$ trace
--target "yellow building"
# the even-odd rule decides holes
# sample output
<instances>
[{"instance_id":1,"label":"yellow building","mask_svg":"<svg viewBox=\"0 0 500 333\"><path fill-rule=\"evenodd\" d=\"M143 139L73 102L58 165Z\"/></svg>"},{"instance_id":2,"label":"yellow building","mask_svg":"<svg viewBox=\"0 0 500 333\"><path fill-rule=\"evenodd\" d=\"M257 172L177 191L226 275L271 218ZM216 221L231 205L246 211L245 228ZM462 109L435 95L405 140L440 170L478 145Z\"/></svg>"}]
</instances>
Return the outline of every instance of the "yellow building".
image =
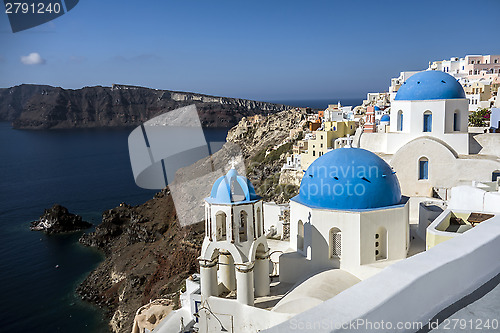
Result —
<instances>
[{"instance_id":1,"label":"yellow building","mask_svg":"<svg viewBox=\"0 0 500 333\"><path fill-rule=\"evenodd\" d=\"M344 137L348 135L354 135L356 129L355 122L356 121L325 121L323 124L324 131L331 131L336 133L336 135L335 139L340 137Z\"/></svg>"},{"instance_id":2,"label":"yellow building","mask_svg":"<svg viewBox=\"0 0 500 333\"><path fill-rule=\"evenodd\" d=\"M328 121L323 123L324 130L314 132L315 136L313 139L307 140L307 150L301 153L301 166L303 170L306 170L315 159L323 155L330 150L334 148L334 143L336 139L350 135L354 135L356 128L355 121Z\"/></svg>"}]
</instances>

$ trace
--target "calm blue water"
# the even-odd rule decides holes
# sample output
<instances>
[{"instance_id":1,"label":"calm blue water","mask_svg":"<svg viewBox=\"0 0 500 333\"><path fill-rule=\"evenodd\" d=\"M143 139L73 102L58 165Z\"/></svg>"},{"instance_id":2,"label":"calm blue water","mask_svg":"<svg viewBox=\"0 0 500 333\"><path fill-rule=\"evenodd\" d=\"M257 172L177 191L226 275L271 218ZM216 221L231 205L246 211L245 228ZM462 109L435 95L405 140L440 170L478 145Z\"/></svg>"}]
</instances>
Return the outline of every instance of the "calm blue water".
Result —
<instances>
[{"instance_id":1,"label":"calm blue water","mask_svg":"<svg viewBox=\"0 0 500 333\"><path fill-rule=\"evenodd\" d=\"M29 231L29 222L38 218L44 210L56 203L64 205L72 212L83 216L86 220L98 225L103 211L114 207L123 202L136 205L144 202L154 196L154 191L143 190L135 185L128 155L127 138L131 130L82 130L28 131L12 130L9 123L0 123L0 314L1 332L108 332L107 321L98 308L80 301L74 290L90 271L98 265L103 257L98 251L81 246L77 241L82 232L62 235L47 235L43 233ZM205 130L206 140L222 142L211 146L217 150L225 139L227 129Z\"/></svg>"}]
</instances>

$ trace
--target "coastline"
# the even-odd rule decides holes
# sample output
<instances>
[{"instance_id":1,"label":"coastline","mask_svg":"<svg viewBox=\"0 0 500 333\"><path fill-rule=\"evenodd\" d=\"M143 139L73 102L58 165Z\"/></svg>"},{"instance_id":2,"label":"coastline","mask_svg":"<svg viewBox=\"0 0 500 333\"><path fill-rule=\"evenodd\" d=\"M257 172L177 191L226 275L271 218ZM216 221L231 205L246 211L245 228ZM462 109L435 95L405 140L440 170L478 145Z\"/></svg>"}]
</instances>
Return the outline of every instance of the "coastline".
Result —
<instances>
[{"instance_id":1,"label":"coastline","mask_svg":"<svg viewBox=\"0 0 500 333\"><path fill-rule=\"evenodd\" d=\"M103 252L83 246L77 241L84 232L53 235L28 230L30 221L37 219L44 210L57 202L65 206L96 226L102 221L102 213L124 201L133 205L142 204L154 196L155 192L141 189L135 185L130 167L127 143L129 129L93 129L50 131L29 131L12 129L9 122L1 122L0 127L0 139L4 142L12 142L16 145L6 145L2 151L4 163L0 164L0 170L7 181L2 182L0 194L0 223L3 231L0 266L3 273L0 277L0 289L4 299L0 309L9 320L3 325L6 330L49 332L61 330L82 333L108 331L108 319L102 310L90 303L81 300L75 290L104 259ZM226 130L210 129L208 134L225 140Z\"/></svg>"}]
</instances>

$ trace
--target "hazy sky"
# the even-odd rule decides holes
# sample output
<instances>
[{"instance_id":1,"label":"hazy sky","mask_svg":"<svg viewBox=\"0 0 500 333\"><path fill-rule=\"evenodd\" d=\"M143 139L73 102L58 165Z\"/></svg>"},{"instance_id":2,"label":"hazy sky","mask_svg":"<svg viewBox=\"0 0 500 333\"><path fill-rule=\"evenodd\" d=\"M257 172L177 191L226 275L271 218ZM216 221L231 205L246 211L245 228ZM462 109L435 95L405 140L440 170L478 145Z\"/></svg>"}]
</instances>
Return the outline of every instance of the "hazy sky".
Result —
<instances>
[{"instance_id":1,"label":"hazy sky","mask_svg":"<svg viewBox=\"0 0 500 333\"><path fill-rule=\"evenodd\" d=\"M0 13L0 88L25 83L35 83L74 88L92 85L109 85L116 83L261 100L292 99L355 98L364 97L367 92L386 91L392 77L397 76L400 71L426 69L429 61L471 54L500 54L500 31L497 26L500 15L500 0L448 1L433 0L365 1L348 0L338 1L304 0L300 1L190 0L169 1L163 0L137 1L82 0L74 9L53 21L33 29L12 34L6 13Z\"/></svg>"}]
</instances>

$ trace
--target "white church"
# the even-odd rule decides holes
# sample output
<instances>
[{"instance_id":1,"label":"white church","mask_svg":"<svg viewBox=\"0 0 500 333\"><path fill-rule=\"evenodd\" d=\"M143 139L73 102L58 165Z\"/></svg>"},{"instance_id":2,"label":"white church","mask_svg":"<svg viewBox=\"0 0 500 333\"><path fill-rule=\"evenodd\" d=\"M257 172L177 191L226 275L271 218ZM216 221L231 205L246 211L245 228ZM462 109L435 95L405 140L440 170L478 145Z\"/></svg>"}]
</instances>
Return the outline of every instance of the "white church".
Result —
<instances>
[{"instance_id":1,"label":"white church","mask_svg":"<svg viewBox=\"0 0 500 333\"><path fill-rule=\"evenodd\" d=\"M497 174L500 167L497 133L468 133L468 102L462 87L455 78L445 72L428 70L414 74L401 85L391 105L389 131L382 133L365 133L362 128L358 129L354 141L354 146L366 149L379 154L391 165L398 174L403 194L409 196L432 196L434 191L442 191L444 200L449 189L464 182L479 181L493 181L492 177Z\"/></svg>"},{"instance_id":2,"label":"white church","mask_svg":"<svg viewBox=\"0 0 500 333\"><path fill-rule=\"evenodd\" d=\"M210 197L205 199L205 237L202 247L200 259L201 292L202 298L206 298L237 290L237 301L243 304L254 305L254 288L256 296L264 296L269 294L270 286L269 273L269 250L264 232L263 217L263 202L255 193L253 186L248 179L239 175L233 166L225 176L219 178L213 186Z\"/></svg>"},{"instance_id":3,"label":"white church","mask_svg":"<svg viewBox=\"0 0 500 333\"><path fill-rule=\"evenodd\" d=\"M356 148L344 148L334 150L317 159L307 170L300 186L300 194L290 201L290 240L267 239L264 228L263 201L256 193L250 181L239 174L234 166L214 183L209 197L205 198L205 236L200 257L200 296L195 308L200 332L227 331L230 326L233 332L255 331L267 328L298 313L309 309L382 270L386 266L407 257L410 244L409 229L409 205L407 197L402 196L397 176L390 166L381 158L367 150ZM274 268L270 260L272 252L279 252ZM271 280L272 271L277 273Z\"/></svg>"}]
</instances>

